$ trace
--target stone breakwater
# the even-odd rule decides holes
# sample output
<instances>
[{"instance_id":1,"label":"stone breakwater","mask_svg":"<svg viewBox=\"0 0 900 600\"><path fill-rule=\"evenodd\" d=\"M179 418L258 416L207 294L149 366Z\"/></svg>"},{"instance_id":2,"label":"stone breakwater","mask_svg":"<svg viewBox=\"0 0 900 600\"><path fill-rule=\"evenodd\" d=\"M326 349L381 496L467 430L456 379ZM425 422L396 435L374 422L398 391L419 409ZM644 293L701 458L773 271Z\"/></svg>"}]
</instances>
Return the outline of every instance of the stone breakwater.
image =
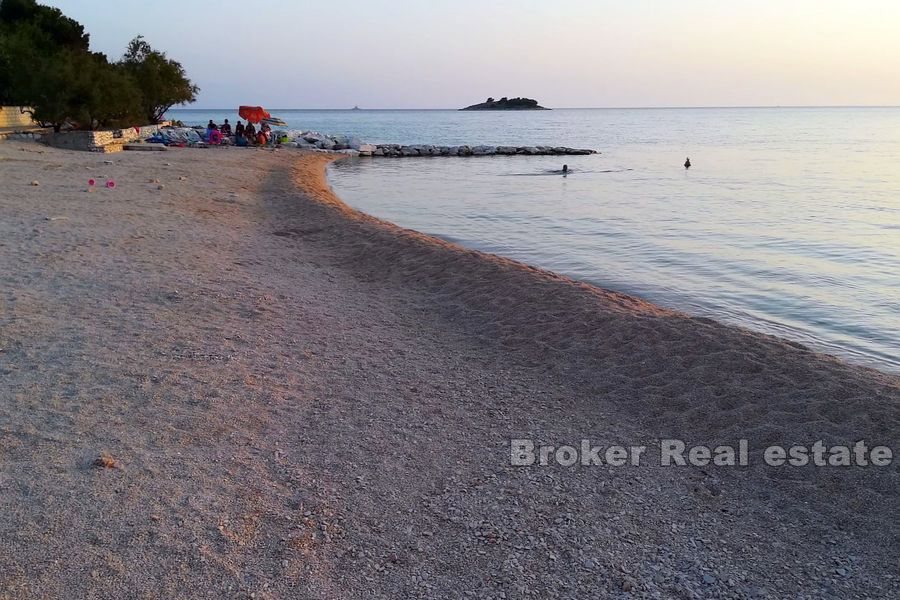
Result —
<instances>
[{"instance_id":1,"label":"stone breakwater","mask_svg":"<svg viewBox=\"0 0 900 600\"><path fill-rule=\"evenodd\" d=\"M294 139L286 144L291 147L328 152L340 152L362 156L383 157L457 156L526 155L585 155L596 154L597 150L565 147L566 146L509 146L475 145L442 146L426 144L418 145L383 144L366 144L357 139L340 136L329 136L314 132L305 132L288 137Z\"/></svg>"},{"instance_id":2,"label":"stone breakwater","mask_svg":"<svg viewBox=\"0 0 900 600\"><path fill-rule=\"evenodd\" d=\"M400 157L423 156L478 156L501 155L588 155L598 153L594 150L572 148L561 146L501 146L479 145L474 146L464 145L459 146L407 145L383 144L385 145L376 145L370 151L372 156ZM360 149L360 155L363 155L364 150Z\"/></svg>"}]
</instances>

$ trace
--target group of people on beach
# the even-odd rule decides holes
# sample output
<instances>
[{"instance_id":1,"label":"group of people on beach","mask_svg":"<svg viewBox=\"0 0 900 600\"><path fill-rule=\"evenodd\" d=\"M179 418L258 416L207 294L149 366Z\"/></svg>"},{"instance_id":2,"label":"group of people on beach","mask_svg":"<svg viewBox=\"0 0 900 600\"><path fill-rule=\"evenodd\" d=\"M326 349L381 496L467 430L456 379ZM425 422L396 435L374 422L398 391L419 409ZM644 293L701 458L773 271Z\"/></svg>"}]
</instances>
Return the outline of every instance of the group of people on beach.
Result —
<instances>
[{"instance_id":1,"label":"group of people on beach","mask_svg":"<svg viewBox=\"0 0 900 600\"><path fill-rule=\"evenodd\" d=\"M221 143L227 140L237 146L264 146L269 143L271 136L271 129L269 125L265 123L260 124L259 131L250 121L245 126L239 119L233 131L229 120L225 119L223 124L218 125L210 118L207 128L207 140L211 143Z\"/></svg>"}]
</instances>

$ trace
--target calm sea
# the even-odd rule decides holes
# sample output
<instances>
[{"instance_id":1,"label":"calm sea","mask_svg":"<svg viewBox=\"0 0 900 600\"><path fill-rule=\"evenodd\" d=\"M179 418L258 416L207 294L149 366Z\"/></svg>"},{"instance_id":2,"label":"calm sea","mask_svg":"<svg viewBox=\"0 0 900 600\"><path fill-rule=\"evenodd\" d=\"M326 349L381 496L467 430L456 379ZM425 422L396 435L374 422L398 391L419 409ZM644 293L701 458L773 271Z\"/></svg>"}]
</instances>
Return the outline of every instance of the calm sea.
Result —
<instances>
[{"instance_id":1,"label":"calm sea","mask_svg":"<svg viewBox=\"0 0 900 600\"><path fill-rule=\"evenodd\" d=\"M455 144L563 145L595 148L603 154L586 157L506 157L367 159L338 163L329 172L334 189L346 202L366 212L442 238L560 272L591 283L644 297L661 305L786 337L860 364L900 373L900 108L713 108L705 109L596 109L506 113L475 113L451 111L273 111L295 128L350 135L372 142ZM237 117L230 111L172 111L172 116L193 123ZM565 161L573 171L566 178L554 173ZM694 166L687 172L681 165L689 155Z\"/></svg>"}]
</instances>

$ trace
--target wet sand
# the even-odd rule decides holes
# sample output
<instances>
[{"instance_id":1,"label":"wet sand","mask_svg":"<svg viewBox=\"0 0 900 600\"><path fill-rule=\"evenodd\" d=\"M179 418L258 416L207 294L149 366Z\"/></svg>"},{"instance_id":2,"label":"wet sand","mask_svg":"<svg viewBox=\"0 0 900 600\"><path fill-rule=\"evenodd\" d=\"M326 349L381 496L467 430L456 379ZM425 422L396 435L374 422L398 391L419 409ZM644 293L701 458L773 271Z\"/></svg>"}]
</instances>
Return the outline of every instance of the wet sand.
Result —
<instances>
[{"instance_id":1,"label":"wet sand","mask_svg":"<svg viewBox=\"0 0 900 600\"><path fill-rule=\"evenodd\" d=\"M688 316L511 261L454 246L356 212L334 197L323 175L329 156L239 149L181 150L103 156L10 143L0 144L0 570L0 597L513 598L657 597L666 598L895 597L900 592L897 515L899 490L897 467L774 468L763 465L760 451L770 445L867 442L900 448L900 378L822 356L790 342ZM517 437L547 444L646 445L651 448L641 467L511 467L509 441ZM664 437L706 445L749 443L750 467L657 467L652 448ZM86 192L89 177L114 177L117 189Z\"/></svg>"}]
</instances>

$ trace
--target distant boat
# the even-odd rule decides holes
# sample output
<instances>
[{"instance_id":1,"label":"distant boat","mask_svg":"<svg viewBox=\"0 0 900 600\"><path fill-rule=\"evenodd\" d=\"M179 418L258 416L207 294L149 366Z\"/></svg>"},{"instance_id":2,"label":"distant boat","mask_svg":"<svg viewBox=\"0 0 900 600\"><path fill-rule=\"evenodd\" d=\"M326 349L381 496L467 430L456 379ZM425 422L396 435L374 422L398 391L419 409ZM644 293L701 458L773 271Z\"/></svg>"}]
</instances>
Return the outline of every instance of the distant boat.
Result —
<instances>
[{"instance_id":1,"label":"distant boat","mask_svg":"<svg viewBox=\"0 0 900 600\"><path fill-rule=\"evenodd\" d=\"M361 107L355 106L350 110L357 111L363 110L359 108Z\"/></svg>"}]
</instances>

